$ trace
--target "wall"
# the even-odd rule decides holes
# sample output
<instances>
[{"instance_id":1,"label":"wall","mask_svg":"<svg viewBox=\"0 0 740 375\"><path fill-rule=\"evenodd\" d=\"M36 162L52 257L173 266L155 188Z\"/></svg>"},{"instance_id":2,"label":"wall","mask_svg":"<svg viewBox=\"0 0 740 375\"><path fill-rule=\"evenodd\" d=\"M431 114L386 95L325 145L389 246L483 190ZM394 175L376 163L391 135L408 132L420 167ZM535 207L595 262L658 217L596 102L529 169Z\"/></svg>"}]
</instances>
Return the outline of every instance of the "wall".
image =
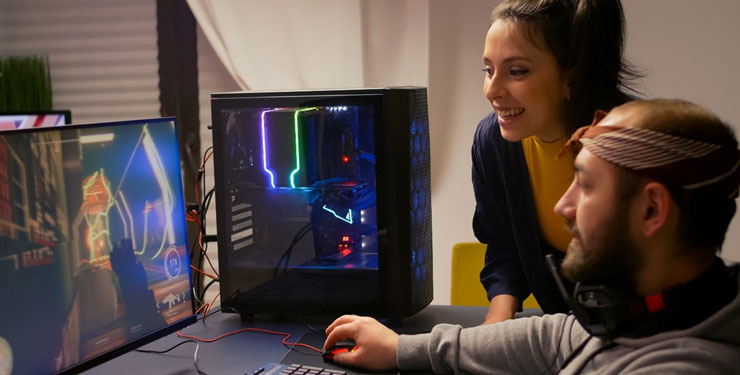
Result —
<instances>
[{"instance_id":1,"label":"wall","mask_svg":"<svg viewBox=\"0 0 740 375\"><path fill-rule=\"evenodd\" d=\"M434 265L434 304L449 304L451 251L453 245L458 242L476 241L472 231L472 217L475 204L471 181L471 163L470 148L477 123L491 110L483 95L482 50L491 12L496 2L477 0L454 2L439 0L432 0L430 4L430 35L429 98L432 177L432 198Z\"/></svg>"},{"instance_id":2,"label":"wall","mask_svg":"<svg viewBox=\"0 0 740 375\"><path fill-rule=\"evenodd\" d=\"M643 85L647 97L681 98L706 106L732 125L737 135L740 135L740 106L737 99L740 86L740 75L737 70L740 65L740 45L737 39L740 28L737 17L740 13L740 2L733 0L696 1L684 0L654 0L650 1L626 0L624 4L628 29L627 54L638 66L643 67L648 74ZM722 257L740 262L740 215L736 215L728 232L723 249Z\"/></svg>"},{"instance_id":3,"label":"wall","mask_svg":"<svg viewBox=\"0 0 740 375\"><path fill-rule=\"evenodd\" d=\"M54 109L71 109L73 123L83 123L159 117L159 100L156 19L156 6L154 2L143 0L122 1L116 0L73 0L62 2L47 0L1 0L0 5L0 55L22 55L37 54L48 57L52 82Z\"/></svg>"}]
</instances>

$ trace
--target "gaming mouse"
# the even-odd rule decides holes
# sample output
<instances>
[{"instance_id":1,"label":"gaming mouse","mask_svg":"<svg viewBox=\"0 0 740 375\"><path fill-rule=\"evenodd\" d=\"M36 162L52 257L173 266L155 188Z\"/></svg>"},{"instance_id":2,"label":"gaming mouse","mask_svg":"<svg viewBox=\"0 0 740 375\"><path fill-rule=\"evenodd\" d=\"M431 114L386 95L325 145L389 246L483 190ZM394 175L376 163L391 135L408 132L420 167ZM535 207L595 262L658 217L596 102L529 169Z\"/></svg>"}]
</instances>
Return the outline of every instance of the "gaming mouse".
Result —
<instances>
[{"instance_id":1,"label":"gaming mouse","mask_svg":"<svg viewBox=\"0 0 740 375\"><path fill-rule=\"evenodd\" d=\"M329 362L333 362L333 359L336 354L344 352L352 352L356 350L357 346L354 340L350 338L346 338L348 339L343 339L334 344L331 348L322 350L322 353L324 361Z\"/></svg>"}]
</instances>

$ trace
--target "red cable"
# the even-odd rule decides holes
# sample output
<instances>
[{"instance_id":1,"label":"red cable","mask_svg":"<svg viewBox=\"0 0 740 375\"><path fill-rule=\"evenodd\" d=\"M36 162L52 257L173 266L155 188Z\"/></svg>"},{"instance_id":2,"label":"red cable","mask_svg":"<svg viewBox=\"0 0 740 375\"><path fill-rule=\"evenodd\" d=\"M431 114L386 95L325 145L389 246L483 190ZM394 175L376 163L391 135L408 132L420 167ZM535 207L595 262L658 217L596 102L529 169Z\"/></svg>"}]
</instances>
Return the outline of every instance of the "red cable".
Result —
<instances>
[{"instance_id":1,"label":"red cable","mask_svg":"<svg viewBox=\"0 0 740 375\"><path fill-rule=\"evenodd\" d=\"M202 321L204 321L204 323L207 316L208 316L211 309L211 308L220 294L220 291L212 300L208 306L205 310L204 317L203 315Z\"/></svg>"},{"instance_id":2,"label":"red cable","mask_svg":"<svg viewBox=\"0 0 740 375\"><path fill-rule=\"evenodd\" d=\"M212 279L218 279L218 277L214 275L212 275L203 271L192 265L189 267L194 270L206 276L207 276Z\"/></svg>"},{"instance_id":3,"label":"red cable","mask_svg":"<svg viewBox=\"0 0 740 375\"><path fill-rule=\"evenodd\" d=\"M201 165L200 171L204 171L206 162L213 154L213 150L211 150L206 156L203 161ZM196 202L199 202L199 197L198 182L196 182L195 187L195 192Z\"/></svg>"},{"instance_id":4,"label":"red cable","mask_svg":"<svg viewBox=\"0 0 740 375\"><path fill-rule=\"evenodd\" d=\"M214 342L228 336L247 331L251 331L285 336L282 342L284 345L293 346L299 346L307 348L321 353L323 351L307 344L301 343L292 343L285 341L291 337L291 333L280 332L263 329L255 328L243 328L235 331L228 332L211 339L204 339L181 333L178 329L177 333L178 337L189 338L200 342L209 343Z\"/></svg>"},{"instance_id":5,"label":"red cable","mask_svg":"<svg viewBox=\"0 0 740 375\"><path fill-rule=\"evenodd\" d=\"M211 150L206 156L203 161L202 166L201 168L203 169L205 168L205 164L209 158L213 155L214 151L215 150Z\"/></svg>"},{"instance_id":6,"label":"red cable","mask_svg":"<svg viewBox=\"0 0 740 375\"><path fill-rule=\"evenodd\" d=\"M206 308L207 304L202 304L195 312L196 316L205 306Z\"/></svg>"}]
</instances>

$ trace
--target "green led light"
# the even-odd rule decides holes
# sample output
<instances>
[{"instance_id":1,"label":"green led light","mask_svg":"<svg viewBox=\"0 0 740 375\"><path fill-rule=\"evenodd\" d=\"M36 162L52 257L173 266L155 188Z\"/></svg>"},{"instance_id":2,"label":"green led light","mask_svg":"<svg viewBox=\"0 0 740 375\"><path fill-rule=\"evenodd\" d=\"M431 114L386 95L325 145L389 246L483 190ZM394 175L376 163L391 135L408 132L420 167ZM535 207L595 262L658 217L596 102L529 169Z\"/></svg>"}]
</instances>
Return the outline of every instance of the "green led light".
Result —
<instances>
[{"instance_id":1,"label":"green led light","mask_svg":"<svg viewBox=\"0 0 740 375\"><path fill-rule=\"evenodd\" d=\"M298 119L300 111L301 112L318 109L318 107L311 107L309 108L300 109L294 112L294 122L295 144L296 168L290 173L290 184L292 188L296 188L294 179L296 174L300 171L300 152L299 129L299 124Z\"/></svg>"}]
</instances>

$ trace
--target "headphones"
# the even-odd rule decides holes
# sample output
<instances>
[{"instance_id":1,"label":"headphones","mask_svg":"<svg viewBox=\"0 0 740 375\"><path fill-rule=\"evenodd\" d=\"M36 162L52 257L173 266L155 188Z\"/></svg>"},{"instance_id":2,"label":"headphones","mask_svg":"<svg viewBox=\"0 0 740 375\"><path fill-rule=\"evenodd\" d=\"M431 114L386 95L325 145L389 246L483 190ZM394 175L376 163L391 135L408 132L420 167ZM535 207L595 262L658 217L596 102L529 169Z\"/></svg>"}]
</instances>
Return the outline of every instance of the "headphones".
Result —
<instances>
[{"instance_id":1,"label":"headphones","mask_svg":"<svg viewBox=\"0 0 740 375\"><path fill-rule=\"evenodd\" d=\"M571 296L567 291L559 272L559 267L555 262L553 255L549 254L545 258L549 269L572 314L591 335L609 340L621 336L637 337L679 328L673 324L678 323L686 327L693 326L718 310L727 303L709 295L713 294L699 288L691 282L648 296L639 296L629 287L605 284L588 284L578 281ZM726 275L715 279L709 279L711 289L720 288L713 293L721 292L723 296L732 298L738 291L721 288L725 286L738 286L732 278L737 271L732 269ZM681 322L675 322L671 318L665 319L668 312L672 316L680 316ZM720 273L709 271L715 275Z\"/></svg>"}]
</instances>

